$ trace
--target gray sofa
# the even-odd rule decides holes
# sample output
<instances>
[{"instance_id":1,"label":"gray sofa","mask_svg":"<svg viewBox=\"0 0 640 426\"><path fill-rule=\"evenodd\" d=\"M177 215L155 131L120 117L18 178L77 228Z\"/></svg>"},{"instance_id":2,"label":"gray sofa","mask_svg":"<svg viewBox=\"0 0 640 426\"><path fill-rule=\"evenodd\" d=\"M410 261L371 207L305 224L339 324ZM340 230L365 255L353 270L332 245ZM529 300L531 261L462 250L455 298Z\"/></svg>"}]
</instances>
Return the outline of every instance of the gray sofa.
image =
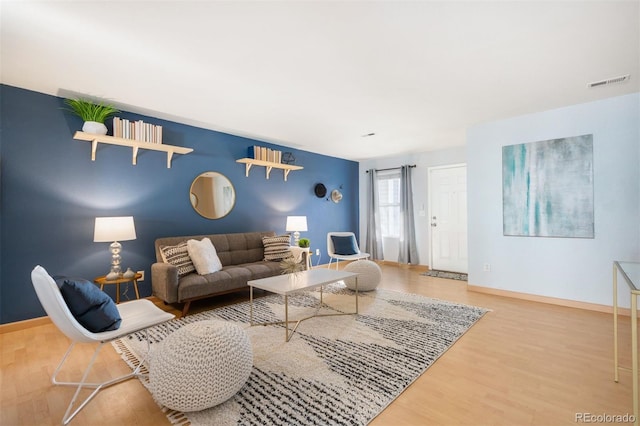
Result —
<instances>
[{"instance_id":1,"label":"gray sofa","mask_svg":"<svg viewBox=\"0 0 640 426\"><path fill-rule=\"evenodd\" d=\"M275 232L250 232L245 233L216 234L160 238L155 241L155 249L157 262L151 265L152 294L167 303L184 303L182 315L187 315L191 301L232 292L247 288L247 281L278 275L282 272L278 261L265 261L262 236L275 236ZM217 252L219 258L223 266L222 270L207 275L198 275L195 271L179 278L177 267L168 263L164 263L160 250L160 246L173 246L191 239L201 240L206 237L210 238Z\"/></svg>"}]
</instances>

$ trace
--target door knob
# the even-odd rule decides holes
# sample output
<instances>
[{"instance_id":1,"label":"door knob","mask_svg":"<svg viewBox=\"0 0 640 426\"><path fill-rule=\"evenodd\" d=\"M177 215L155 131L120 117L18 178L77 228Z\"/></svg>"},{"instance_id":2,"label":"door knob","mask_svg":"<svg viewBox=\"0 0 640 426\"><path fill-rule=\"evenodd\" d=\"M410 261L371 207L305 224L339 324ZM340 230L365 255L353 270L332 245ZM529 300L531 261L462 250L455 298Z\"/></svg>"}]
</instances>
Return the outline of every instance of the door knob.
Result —
<instances>
[{"instance_id":1,"label":"door knob","mask_svg":"<svg viewBox=\"0 0 640 426\"><path fill-rule=\"evenodd\" d=\"M433 227L436 227L437 225L437 223L431 223L432 228Z\"/></svg>"}]
</instances>

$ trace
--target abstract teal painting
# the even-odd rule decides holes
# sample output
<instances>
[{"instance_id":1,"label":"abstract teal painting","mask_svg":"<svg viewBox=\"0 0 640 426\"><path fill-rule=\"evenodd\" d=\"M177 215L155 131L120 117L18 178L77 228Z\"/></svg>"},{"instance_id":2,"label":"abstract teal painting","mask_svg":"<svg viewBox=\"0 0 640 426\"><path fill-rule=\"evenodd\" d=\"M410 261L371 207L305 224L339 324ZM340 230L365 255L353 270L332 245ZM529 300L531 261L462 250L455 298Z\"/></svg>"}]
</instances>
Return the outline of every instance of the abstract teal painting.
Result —
<instances>
[{"instance_id":1,"label":"abstract teal painting","mask_svg":"<svg viewBox=\"0 0 640 426\"><path fill-rule=\"evenodd\" d=\"M505 236L564 237L571 238L594 238L593 144L593 134L506 146L502 148L503 196L503 232Z\"/></svg>"}]
</instances>

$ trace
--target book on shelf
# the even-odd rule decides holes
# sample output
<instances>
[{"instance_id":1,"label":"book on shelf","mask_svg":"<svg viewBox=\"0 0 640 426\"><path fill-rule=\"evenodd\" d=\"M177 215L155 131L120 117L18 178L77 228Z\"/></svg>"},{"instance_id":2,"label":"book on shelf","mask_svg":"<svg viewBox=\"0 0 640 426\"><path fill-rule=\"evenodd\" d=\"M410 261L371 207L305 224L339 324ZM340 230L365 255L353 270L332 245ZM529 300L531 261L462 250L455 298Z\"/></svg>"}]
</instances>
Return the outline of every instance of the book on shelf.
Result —
<instances>
[{"instance_id":1,"label":"book on shelf","mask_svg":"<svg viewBox=\"0 0 640 426\"><path fill-rule=\"evenodd\" d=\"M133 140L150 143L162 144L162 126L144 122L143 120L132 121L118 117L113 117L113 129L114 137Z\"/></svg>"},{"instance_id":2,"label":"book on shelf","mask_svg":"<svg viewBox=\"0 0 640 426\"><path fill-rule=\"evenodd\" d=\"M248 149L247 157L251 159L258 159L258 147L256 146L250 146Z\"/></svg>"},{"instance_id":3,"label":"book on shelf","mask_svg":"<svg viewBox=\"0 0 640 426\"><path fill-rule=\"evenodd\" d=\"M247 147L247 158L275 163L282 163L282 151L260 146L255 145Z\"/></svg>"}]
</instances>

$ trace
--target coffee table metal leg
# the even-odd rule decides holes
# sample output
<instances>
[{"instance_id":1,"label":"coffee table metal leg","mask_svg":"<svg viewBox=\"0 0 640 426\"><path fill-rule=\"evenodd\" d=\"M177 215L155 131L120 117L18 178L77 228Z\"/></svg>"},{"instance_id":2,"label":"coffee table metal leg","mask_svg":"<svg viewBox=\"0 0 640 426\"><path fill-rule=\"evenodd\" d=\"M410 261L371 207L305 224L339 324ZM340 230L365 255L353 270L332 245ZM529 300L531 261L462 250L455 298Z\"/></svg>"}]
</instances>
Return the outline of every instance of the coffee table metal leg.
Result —
<instances>
[{"instance_id":1,"label":"coffee table metal leg","mask_svg":"<svg viewBox=\"0 0 640 426\"><path fill-rule=\"evenodd\" d=\"M356 274L355 281L355 298L356 312L354 313L358 314L359 310L358 303L358 277Z\"/></svg>"},{"instance_id":2,"label":"coffee table metal leg","mask_svg":"<svg viewBox=\"0 0 640 426\"><path fill-rule=\"evenodd\" d=\"M250 325L253 325L253 286L250 286Z\"/></svg>"},{"instance_id":3,"label":"coffee table metal leg","mask_svg":"<svg viewBox=\"0 0 640 426\"><path fill-rule=\"evenodd\" d=\"M285 295L285 342L288 342L290 339L289 331L288 326L288 295Z\"/></svg>"},{"instance_id":4,"label":"coffee table metal leg","mask_svg":"<svg viewBox=\"0 0 640 426\"><path fill-rule=\"evenodd\" d=\"M263 325L263 326L285 324L285 342L289 342L295 333L300 323L308 319L316 317L327 316L350 315L359 314L359 302L358 298L359 294L358 285L358 278L356 275L355 280L355 312L343 312L331 314L319 314L318 312L324 302L323 299L323 286L320 286L320 303L315 314L298 320L294 320L290 322L295 322L294 328L289 329L288 295L284 293L285 317L284 321L269 322L267 323L253 323L253 286L250 286L250 325Z\"/></svg>"}]
</instances>

